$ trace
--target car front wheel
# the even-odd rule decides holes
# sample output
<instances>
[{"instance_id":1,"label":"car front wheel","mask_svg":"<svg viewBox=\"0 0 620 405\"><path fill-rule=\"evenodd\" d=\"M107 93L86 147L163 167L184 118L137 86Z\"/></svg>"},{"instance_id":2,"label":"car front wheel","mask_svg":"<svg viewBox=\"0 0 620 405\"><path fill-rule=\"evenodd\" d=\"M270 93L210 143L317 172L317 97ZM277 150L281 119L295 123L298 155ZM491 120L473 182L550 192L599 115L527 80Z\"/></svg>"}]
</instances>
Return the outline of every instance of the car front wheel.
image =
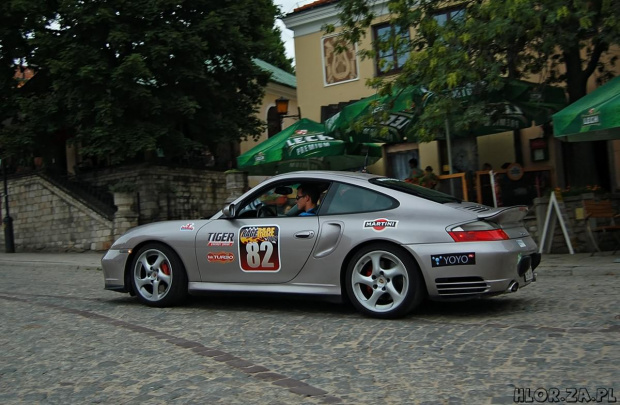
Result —
<instances>
[{"instance_id":1,"label":"car front wheel","mask_svg":"<svg viewBox=\"0 0 620 405\"><path fill-rule=\"evenodd\" d=\"M152 243L145 245L136 254L132 263L131 278L135 292L140 301L150 306L163 307L180 303L187 295L187 278L184 266L176 253L165 245Z\"/></svg>"},{"instance_id":2,"label":"car front wheel","mask_svg":"<svg viewBox=\"0 0 620 405\"><path fill-rule=\"evenodd\" d=\"M348 296L357 310L366 315L378 318L396 318L404 316L413 310L422 301L424 290L419 269L414 260L400 248L386 244L377 244L368 246L357 252L349 263L346 274L346 288Z\"/></svg>"}]
</instances>

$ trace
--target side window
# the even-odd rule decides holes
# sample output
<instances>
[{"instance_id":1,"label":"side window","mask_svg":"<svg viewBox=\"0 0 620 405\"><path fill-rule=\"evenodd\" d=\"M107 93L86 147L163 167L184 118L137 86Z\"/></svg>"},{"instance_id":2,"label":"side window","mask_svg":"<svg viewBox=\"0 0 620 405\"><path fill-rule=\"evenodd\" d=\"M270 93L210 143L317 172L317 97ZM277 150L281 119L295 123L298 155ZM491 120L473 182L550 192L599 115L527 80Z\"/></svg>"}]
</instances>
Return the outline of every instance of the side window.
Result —
<instances>
[{"instance_id":1,"label":"side window","mask_svg":"<svg viewBox=\"0 0 620 405\"><path fill-rule=\"evenodd\" d=\"M281 217L298 216L300 212L296 199L297 189L302 183L297 182L291 183L281 183L277 185L259 190L240 205L236 217L241 218ZM303 183L307 185L312 185L316 188L317 194L317 208L321 205L330 183L324 182L308 181Z\"/></svg>"},{"instance_id":2,"label":"side window","mask_svg":"<svg viewBox=\"0 0 620 405\"><path fill-rule=\"evenodd\" d=\"M253 195L250 200L243 203L238 212L237 217L242 218L270 217L283 216L294 206L295 196L295 188L291 185L278 185L278 186L262 190L258 193Z\"/></svg>"},{"instance_id":3,"label":"side window","mask_svg":"<svg viewBox=\"0 0 620 405\"><path fill-rule=\"evenodd\" d=\"M377 192L359 187L339 183L333 187L334 189L328 206L323 208L322 214L345 214L367 212L386 210L394 208L398 205L396 201L387 196Z\"/></svg>"}]
</instances>

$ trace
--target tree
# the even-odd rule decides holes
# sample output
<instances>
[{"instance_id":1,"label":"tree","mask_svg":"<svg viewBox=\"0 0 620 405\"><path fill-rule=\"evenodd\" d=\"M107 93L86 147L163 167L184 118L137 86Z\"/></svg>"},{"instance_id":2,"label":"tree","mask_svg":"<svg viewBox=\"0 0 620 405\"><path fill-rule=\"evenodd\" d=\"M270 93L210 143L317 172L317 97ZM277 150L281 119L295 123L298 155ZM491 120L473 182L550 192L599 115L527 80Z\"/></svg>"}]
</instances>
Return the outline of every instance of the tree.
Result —
<instances>
[{"instance_id":1,"label":"tree","mask_svg":"<svg viewBox=\"0 0 620 405\"><path fill-rule=\"evenodd\" d=\"M446 113L450 113L454 120L450 122L457 131L466 131L485 120L490 111L483 95L502 89L505 77L535 80L542 84L565 83L571 103L586 94L587 79L598 69L601 78L607 78L616 58L609 50L620 43L620 5L613 0L576 0L568 2L560 0L467 0L460 2L429 0L392 0L387 2L388 20L394 28L389 36L374 39L372 49L361 50L362 57L372 58L395 49L401 52L409 52L409 57L396 78L392 76L370 79L367 84L388 95L396 85L401 87L411 84L425 84L438 98L424 109L421 117L411 129L422 140L431 140L444 131ZM356 0L341 0L339 4L343 43L358 43L378 16L373 6L376 1ZM477 102L470 99L466 104L451 96L463 91L479 94ZM434 16L457 7L464 11L452 13L453 18L444 22ZM413 36L409 38L399 33L413 28ZM384 67L389 68L392 62L384 60ZM330 26L327 31L334 31L336 27Z\"/></svg>"},{"instance_id":2,"label":"tree","mask_svg":"<svg viewBox=\"0 0 620 405\"><path fill-rule=\"evenodd\" d=\"M17 119L20 105L25 92L19 88L24 82L15 79L25 73L23 62L32 55L33 50L32 45L28 39L33 31L42 27L42 22L48 12L48 6L53 2L40 2L21 0L8 0L0 3L0 123L0 130L4 136L0 141L0 146L3 152L1 157L5 158L11 155L13 150L21 150L26 146L31 146L35 141L31 133L26 133L22 140L14 136L17 131Z\"/></svg>"},{"instance_id":3,"label":"tree","mask_svg":"<svg viewBox=\"0 0 620 405\"><path fill-rule=\"evenodd\" d=\"M20 94L18 124L3 131L3 143L18 148L20 144L31 144L30 134L35 134L37 145L44 145L60 133L79 146L82 154L116 163L131 159L145 151L162 149L167 156L179 155L198 145L215 145L261 135L263 124L255 115L270 77L251 61L258 56L273 61L280 50L275 39L274 22L278 11L271 0L129 0L91 1L59 0L55 2L25 1L31 8L20 9L26 16L10 29L12 34L20 32L19 43L27 43L27 49L17 48L8 58L24 58L28 63L39 67L39 72L26 87L31 86L31 91ZM8 3L21 5L21 1L15 0ZM2 40L10 36L2 31ZM48 8L39 12L45 3ZM9 64L5 57L3 67Z\"/></svg>"},{"instance_id":4,"label":"tree","mask_svg":"<svg viewBox=\"0 0 620 405\"><path fill-rule=\"evenodd\" d=\"M288 57L287 59L284 44L281 38L282 31L275 25L272 30L267 33L266 38L268 45L264 51L258 55L258 58L263 60L289 73L294 74L293 59Z\"/></svg>"}]
</instances>

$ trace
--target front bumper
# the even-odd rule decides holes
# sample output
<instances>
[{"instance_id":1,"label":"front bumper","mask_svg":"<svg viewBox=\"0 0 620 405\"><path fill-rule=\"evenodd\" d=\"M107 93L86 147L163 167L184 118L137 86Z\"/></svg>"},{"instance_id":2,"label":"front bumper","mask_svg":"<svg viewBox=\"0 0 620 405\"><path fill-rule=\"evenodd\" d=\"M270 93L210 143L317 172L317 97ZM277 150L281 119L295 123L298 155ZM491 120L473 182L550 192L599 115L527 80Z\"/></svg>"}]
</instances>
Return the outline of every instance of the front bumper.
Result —
<instances>
[{"instance_id":1,"label":"front bumper","mask_svg":"<svg viewBox=\"0 0 620 405\"><path fill-rule=\"evenodd\" d=\"M104 278L105 289L120 292L129 292L129 287L125 283L125 272L126 264L130 254L129 250L117 250L109 249L101 260Z\"/></svg>"}]
</instances>

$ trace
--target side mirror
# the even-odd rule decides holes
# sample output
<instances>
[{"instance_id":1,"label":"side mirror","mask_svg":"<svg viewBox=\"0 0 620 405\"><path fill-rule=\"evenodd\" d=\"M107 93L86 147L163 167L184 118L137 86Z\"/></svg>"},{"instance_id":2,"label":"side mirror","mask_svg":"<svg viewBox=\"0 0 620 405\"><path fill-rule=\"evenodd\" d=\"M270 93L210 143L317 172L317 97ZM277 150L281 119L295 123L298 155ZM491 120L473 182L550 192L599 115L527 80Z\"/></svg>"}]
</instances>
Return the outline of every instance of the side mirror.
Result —
<instances>
[{"instance_id":1,"label":"side mirror","mask_svg":"<svg viewBox=\"0 0 620 405\"><path fill-rule=\"evenodd\" d=\"M235 206L234 204L230 204L222 209L223 216L229 218L234 218L235 216Z\"/></svg>"}]
</instances>

